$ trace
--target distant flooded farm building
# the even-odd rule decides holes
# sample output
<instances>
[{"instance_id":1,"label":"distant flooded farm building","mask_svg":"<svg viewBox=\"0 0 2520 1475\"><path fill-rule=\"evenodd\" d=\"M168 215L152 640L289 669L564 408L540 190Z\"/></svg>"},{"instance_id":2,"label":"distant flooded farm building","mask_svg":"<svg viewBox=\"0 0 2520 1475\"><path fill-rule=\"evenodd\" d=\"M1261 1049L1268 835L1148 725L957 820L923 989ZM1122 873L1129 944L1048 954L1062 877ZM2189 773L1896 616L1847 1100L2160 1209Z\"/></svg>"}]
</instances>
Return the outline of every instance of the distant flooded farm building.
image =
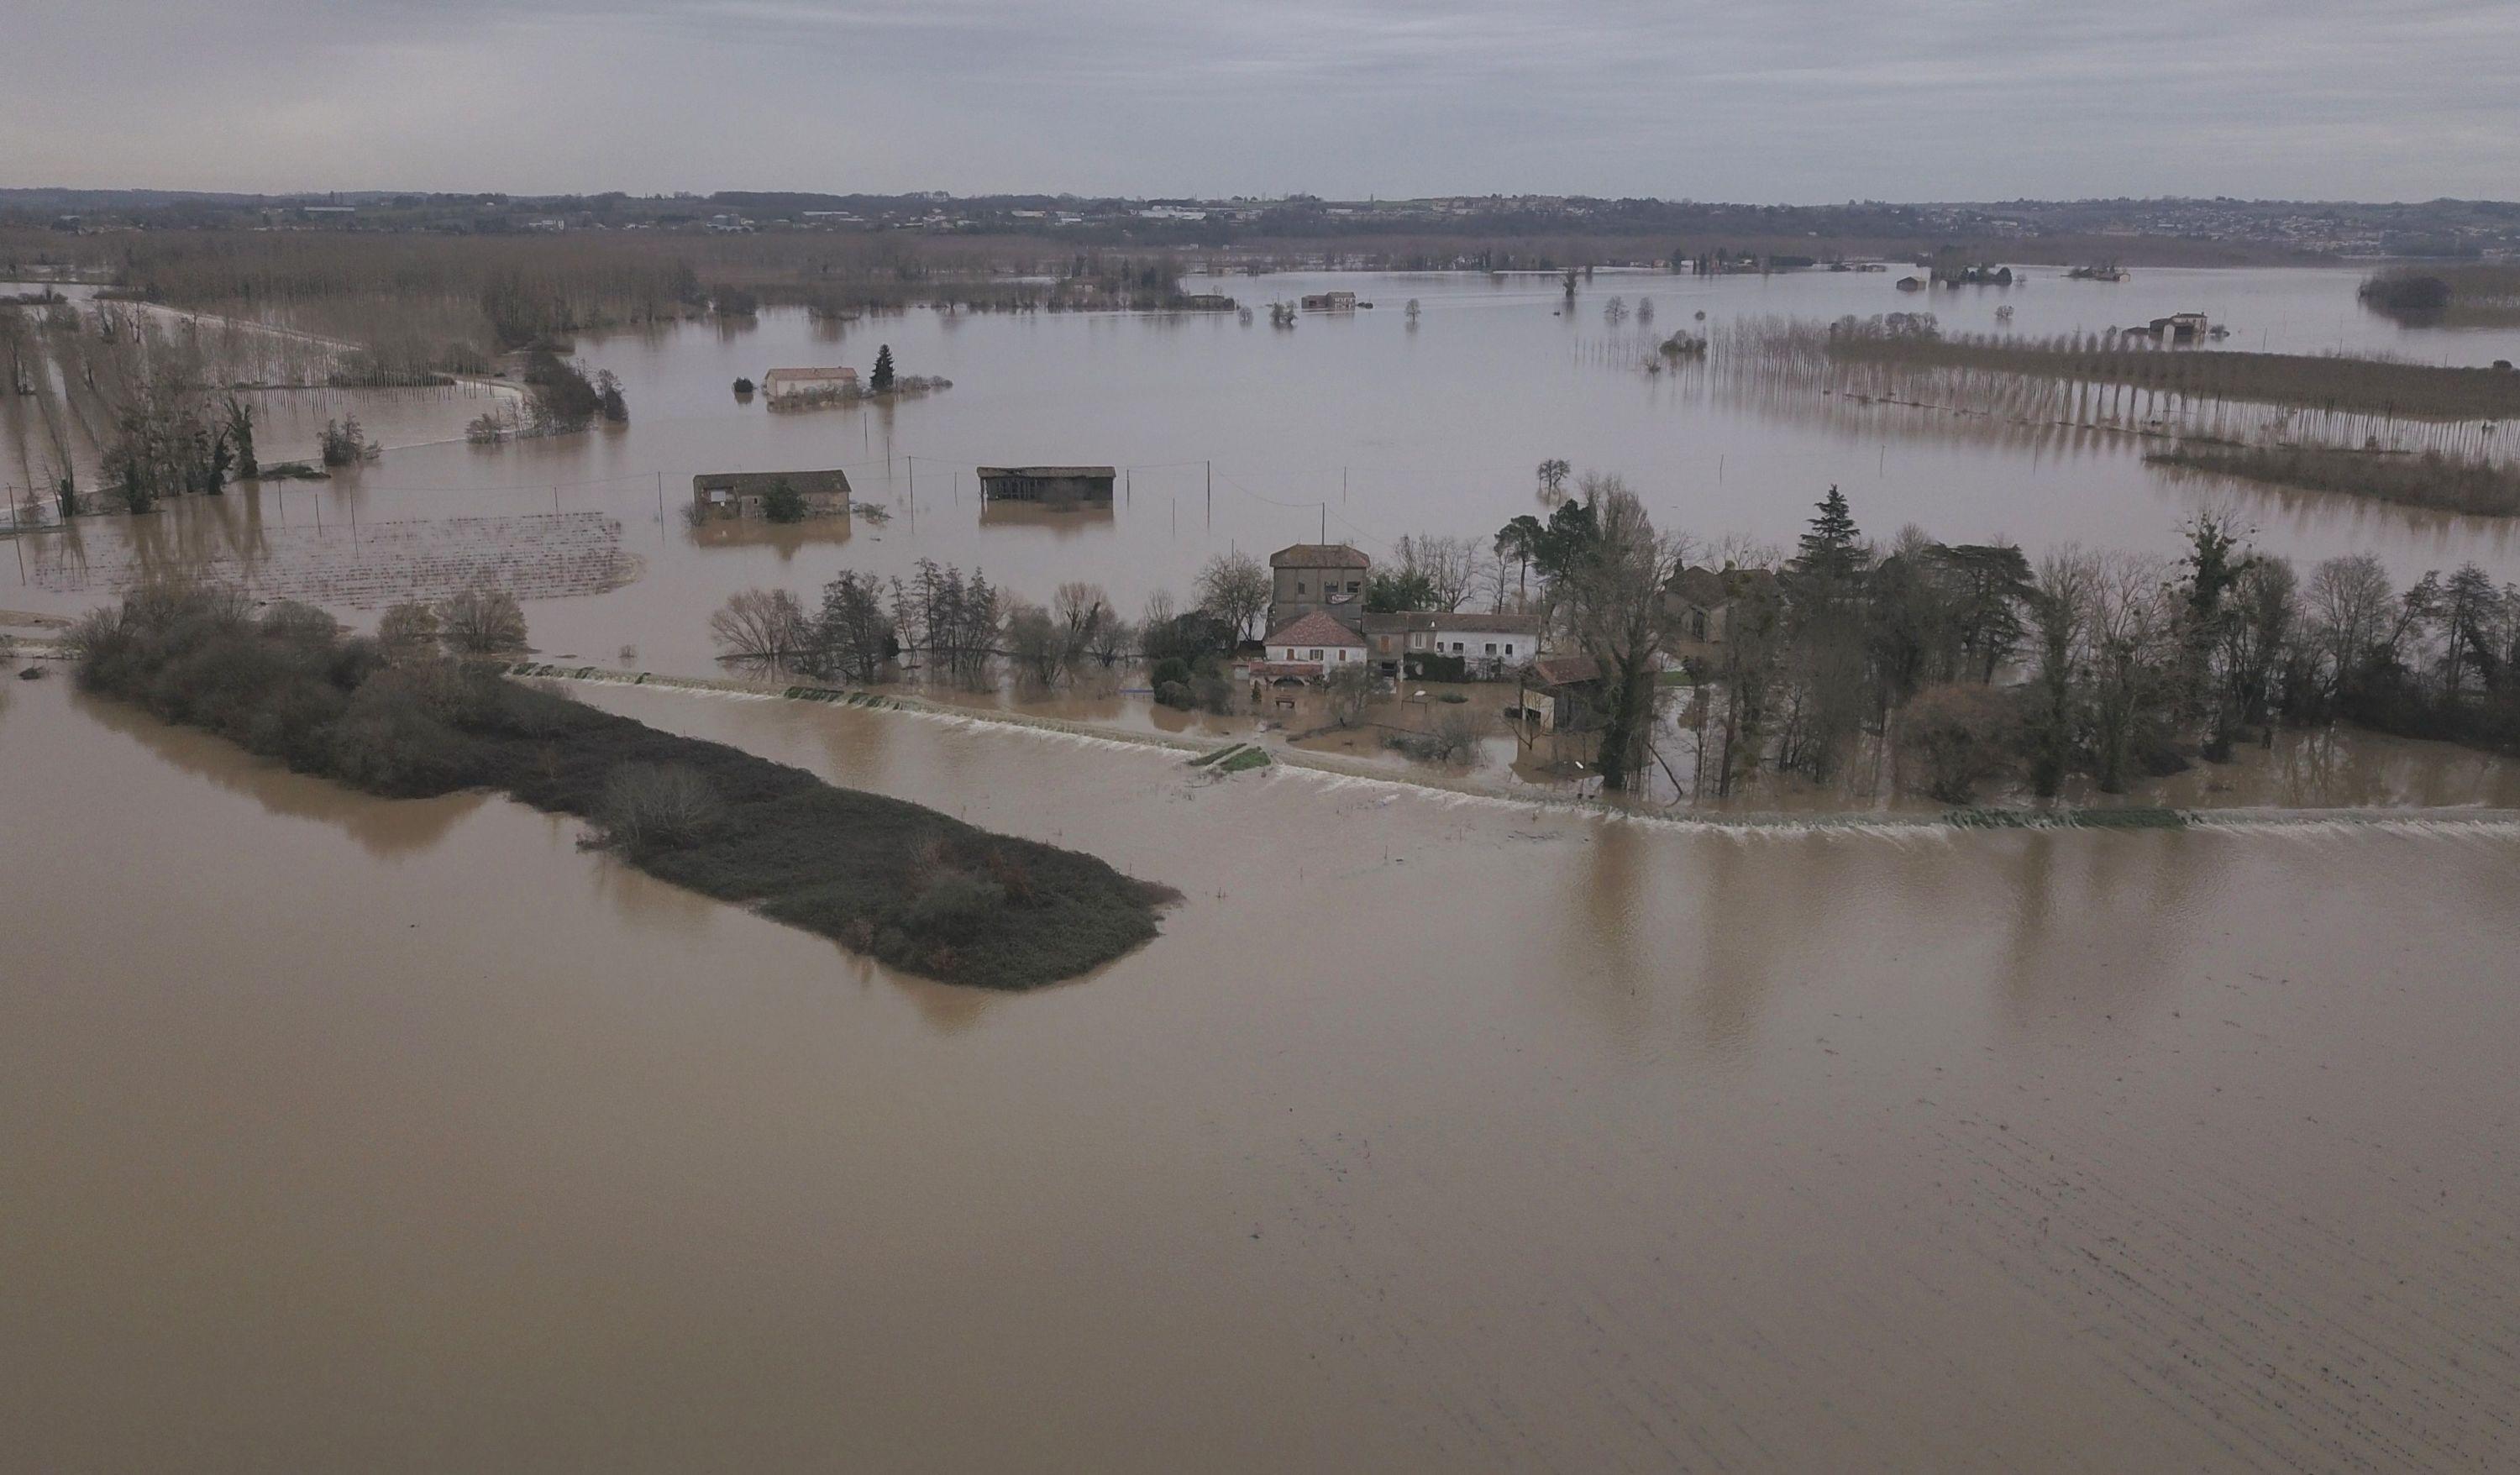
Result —
<instances>
[{"instance_id":1,"label":"distant flooded farm building","mask_svg":"<svg viewBox=\"0 0 2520 1475\"><path fill-rule=\"evenodd\" d=\"M2209 333L2209 319L2203 312L2182 312L2150 321L2148 329L2150 335L2169 343L2190 343L2202 340Z\"/></svg>"},{"instance_id":2,"label":"distant flooded farm building","mask_svg":"<svg viewBox=\"0 0 2520 1475\"><path fill-rule=\"evenodd\" d=\"M761 380L761 390L772 400L816 395L839 395L854 387L858 381L857 370L847 367L799 367L772 369Z\"/></svg>"},{"instance_id":3,"label":"distant flooded farm building","mask_svg":"<svg viewBox=\"0 0 2520 1475\"><path fill-rule=\"evenodd\" d=\"M1291 623L1307 613L1321 611L1352 629L1361 629L1364 585L1372 563L1368 555L1348 545L1296 545L1279 550L1270 557L1273 584L1270 622L1272 630Z\"/></svg>"},{"instance_id":4,"label":"distant flooded farm building","mask_svg":"<svg viewBox=\"0 0 2520 1475\"><path fill-rule=\"evenodd\" d=\"M1357 303L1356 292L1343 291L1303 295L1301 299L1302 308L1306 311L1342 312L1355 310Z\"/></svg>"},{"instance_id":5,"label":"distant flooded farm building","mask_svg":"<svg viewBox=\"0 0 2520 1475\"><path fill-rule=\"evenodd\" d=\"M798 471L703 473L693 478L694 507L699 515L715 517L760 517L766 515L764 498L776 484L784 482L800 497L806 516L848 516L852 490L842 469Z\"/></svg>"},{"instance_id":6,"label":"distant flooded farm building","mask_svg":"<svg viewBox=\"0 0 2520 1475\"><path fill-rule=\"evenodd\" d=\"M1005 468L981 467L975 469L984 500L1061 503L1089 502L1107 503L1112 500L1116 469L1109 466L1037 466Z\"/></svg>"}]
</instances>

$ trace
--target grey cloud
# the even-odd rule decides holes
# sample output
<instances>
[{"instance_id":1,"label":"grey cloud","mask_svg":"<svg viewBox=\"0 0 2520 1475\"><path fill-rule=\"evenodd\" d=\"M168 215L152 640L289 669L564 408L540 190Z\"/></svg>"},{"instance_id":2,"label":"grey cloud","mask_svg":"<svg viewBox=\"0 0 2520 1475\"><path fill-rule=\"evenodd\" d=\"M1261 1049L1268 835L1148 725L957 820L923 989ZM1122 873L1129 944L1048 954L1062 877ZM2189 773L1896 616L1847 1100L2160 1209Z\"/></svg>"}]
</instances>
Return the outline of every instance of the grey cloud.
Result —
<instances>
[{"instance_id":1,"label":"grey cloud","mask_svg":"<svg viewBox=\"0 0 2520 1475\"><path fill-rule=\"evenodd\" d=\"M216 10L137 0L95 0L12 22L0 68L0 182L224 187L1066 189L1138 193L1306 189L1335 194L1536 190L1794 201L2179 192L2379 198L2520 195L2519 6L2462 0L2132 1L2105 8L2007 0L1730 3L1613 0L1257 4L1250 0L944 0L884 6L862 0L559 0L525 9L479 0L237 0Z\"/></svg>"}]
</instances>

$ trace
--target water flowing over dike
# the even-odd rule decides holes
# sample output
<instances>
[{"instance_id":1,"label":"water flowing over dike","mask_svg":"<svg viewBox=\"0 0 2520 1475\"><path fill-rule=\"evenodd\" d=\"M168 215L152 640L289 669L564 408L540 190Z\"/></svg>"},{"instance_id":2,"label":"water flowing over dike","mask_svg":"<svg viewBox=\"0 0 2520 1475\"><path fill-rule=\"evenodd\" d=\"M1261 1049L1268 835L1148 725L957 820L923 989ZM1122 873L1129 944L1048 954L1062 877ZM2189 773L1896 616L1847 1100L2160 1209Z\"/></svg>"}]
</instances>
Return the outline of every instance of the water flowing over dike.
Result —
<instances>
[{"instance_id":1,"label":"water flowing over dike","mask_svg":"<svg viewBox=\"0 0 2520 1475\"><path fill-rule=\"evenodd\" d=\"M1480 784L1474 780L1363 765L1279 743L1221 738L1197 738L1120 731L1045 715L954 706L897 693L725 678L698 678L541 661L519 661L503 668L512 678L637 688L747 699L834 704L959 726L1002 727L1078 745L1177 752L1194 766L1230 769L1238 752L1265 753L1268 765L1317 775L1334 786L1363 786L1438 796L1444 803L1491 806L1501 811L1580 813L1606 821L1730 833L1912 833L1925 830L2096 829L2381 827L2408 833L2520 830L2520 810L2455 806L2286 808L2262 806L2174 808L2147 806L1897 811L1680 813Z\"/></svg>"}]
</instances>

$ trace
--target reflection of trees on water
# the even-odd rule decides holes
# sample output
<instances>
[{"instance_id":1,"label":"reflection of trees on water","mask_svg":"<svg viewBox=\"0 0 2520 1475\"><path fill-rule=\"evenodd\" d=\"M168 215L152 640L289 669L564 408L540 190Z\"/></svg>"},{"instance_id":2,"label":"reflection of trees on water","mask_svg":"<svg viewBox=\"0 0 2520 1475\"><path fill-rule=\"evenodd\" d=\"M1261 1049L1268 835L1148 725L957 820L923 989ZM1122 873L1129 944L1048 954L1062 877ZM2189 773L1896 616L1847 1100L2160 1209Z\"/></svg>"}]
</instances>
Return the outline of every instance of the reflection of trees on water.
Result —
<instances>
[{"instance_id":1,"label":"reflection of trees on water","mask_svg":"<svg viewBox=\"0 0 2520 1475\"><path fill-rule=\"evenodd\" d=\"M259 759L224 739L207 734L176 728L122 703L80 695L76 707L108 730L126 736L176 770L207 779L218 787L249 796L271 815L322 821L339 827L372 856L389 859L433 847L463 819L486 801L479 793L453 794L430 799L389 799L368 795L325 780L290 773L274 761Z\"/></svg>"}]
</instances>

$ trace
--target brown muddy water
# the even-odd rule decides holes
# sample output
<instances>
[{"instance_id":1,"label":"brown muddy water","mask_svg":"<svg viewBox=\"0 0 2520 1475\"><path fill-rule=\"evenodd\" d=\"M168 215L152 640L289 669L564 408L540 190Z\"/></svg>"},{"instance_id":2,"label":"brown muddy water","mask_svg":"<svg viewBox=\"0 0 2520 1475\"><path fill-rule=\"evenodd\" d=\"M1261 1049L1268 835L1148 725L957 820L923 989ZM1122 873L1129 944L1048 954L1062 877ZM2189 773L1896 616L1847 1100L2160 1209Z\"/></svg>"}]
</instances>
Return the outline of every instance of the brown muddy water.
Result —
<instances>
[{"instance_id":1,"label":"brown muddy water","mask_svg":"<svg viewBox=\"0 0 2520 1475\"><path fill-rule=\"evenodd\" d=\"M1151 947L1069 987L1007 998L922 985L578 849L575 826L492 798L383 802L271 770L213 740L81 698L59 679L4 685L0 749L0 1468L60 1469L1334 1469L2501 1470L2520 1460L2520 1175L2516 1167L2520 832L2487 826L2273 826L2155 833L1697 829L1590 819L1281 770L1208 781L1157 751L935 719L628 689L576 689L608 707L1102 856L1187 892Z\"/></svg>"}]
</instances>

